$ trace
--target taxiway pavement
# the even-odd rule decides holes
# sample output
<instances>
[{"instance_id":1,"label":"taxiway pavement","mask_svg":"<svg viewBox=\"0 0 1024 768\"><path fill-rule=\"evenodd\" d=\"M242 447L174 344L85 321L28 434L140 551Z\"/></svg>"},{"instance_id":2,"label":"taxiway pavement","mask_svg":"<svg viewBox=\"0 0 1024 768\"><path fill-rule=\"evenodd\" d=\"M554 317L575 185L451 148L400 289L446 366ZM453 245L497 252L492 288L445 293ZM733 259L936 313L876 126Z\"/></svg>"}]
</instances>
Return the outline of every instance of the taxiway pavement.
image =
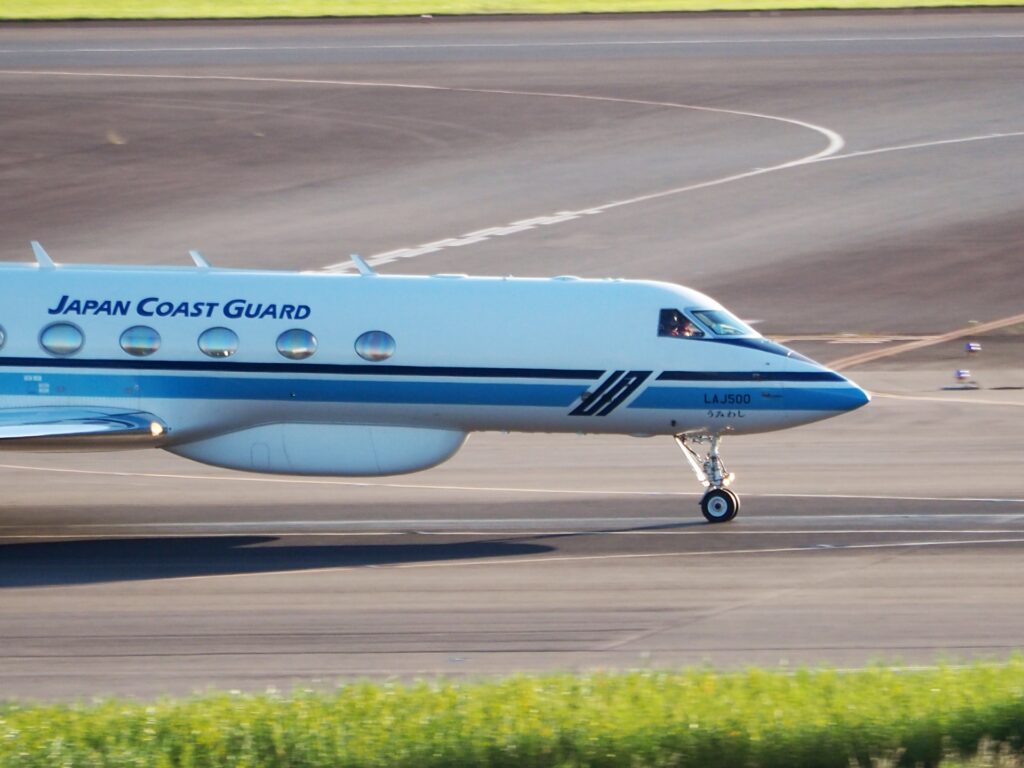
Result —
<instances>
[{"instance_id":1,"label":"taxiway pavement","mask_svg":"<svg viewBox=\"0 0 1024 768\"><path fill-rule=\"evenodd\" d=\"M824 362L864 350L864 334L933 335L1021 312L1024 112L1024 13L925 14L352 23L14 25L0 29L0 246L6 259L28 258L27 240L40 238L59 262L182 263L194 247L222 266L318 269L358 251L392 272L651 277L685 283L714 295L771 335L826 335L802 346ZM855 368L848 373L880 396L854 415L799 430L727 441L726 455L745 500L739 519L725 527L706 526L698 515L696 486L670 440L478 434L451 463L419 475L367 483L246 476L203 467L159 453L70 456L0 454L0 688L5 695L56 698L116 692L142 696L201 688L323 685L360 676L509 673L522 670L690 664L861 664L876 659L911 663L1005 655L1022 643L1024 483L1021 479L1024 352L1013 327L988 340L981 356L962 363L958 341ZM973 367L985 390L943 391L960 364ZM510 223L567 213L557 221L497 234Z\"/></svg>"}]
</instances>

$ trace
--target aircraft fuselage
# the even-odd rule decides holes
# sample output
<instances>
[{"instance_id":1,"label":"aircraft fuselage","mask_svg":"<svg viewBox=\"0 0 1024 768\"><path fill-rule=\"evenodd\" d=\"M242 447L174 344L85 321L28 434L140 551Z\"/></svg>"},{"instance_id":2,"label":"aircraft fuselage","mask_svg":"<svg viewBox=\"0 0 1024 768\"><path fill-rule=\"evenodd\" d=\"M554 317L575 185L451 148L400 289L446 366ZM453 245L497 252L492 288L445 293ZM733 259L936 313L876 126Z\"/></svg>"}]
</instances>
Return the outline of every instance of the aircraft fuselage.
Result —
<instances>
[{"instance_id":1,"label":"aircraft fuselage","mask_svg":"<svg viewBox=\"0 0 1024 768\"><path fill-rule=\"evenodd\" d=\"M0 265L0 436L5 413L139 413L156 416L150 435L135 429L136 441L75 433L26 435L0 442L0 447L60 450L154 445L205 462L242 469L295 473L375 475L417 470L449 458L471 431L491 430L659 435L753 433L795 426L847 412L867 402L866 393L846 378L754 333L707 296L680 286L649 281L335 275L204 269Z\"/></svg>"}]
</instances>

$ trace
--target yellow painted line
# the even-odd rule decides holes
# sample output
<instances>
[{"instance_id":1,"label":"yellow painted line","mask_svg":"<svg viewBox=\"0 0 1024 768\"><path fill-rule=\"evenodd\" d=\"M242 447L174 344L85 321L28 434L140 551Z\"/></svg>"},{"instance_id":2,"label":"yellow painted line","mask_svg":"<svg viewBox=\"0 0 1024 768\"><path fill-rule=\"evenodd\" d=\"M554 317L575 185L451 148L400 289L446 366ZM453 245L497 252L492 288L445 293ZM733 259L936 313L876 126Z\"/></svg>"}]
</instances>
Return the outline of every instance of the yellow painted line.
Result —
<instances>
[{"instance_id":1,"label":"yellow painted line","mask_svg":"<svg viewBox=\"0 0 1024 768\"><path fill-rule=\"evenodd\" d=\"M908 401L916 401L963 404L978 405L987 405L1009 407L1024 407L1024 401L1018 402L984 399L980 398L976 399L970 399L959 397L923 396L901 395L889 393L883 393L872 391L871 393L872 397Z\"/></svg>"},{"instance_id":2,"label":"yellow painted line","mask_svg":"<svg viewBox=\"0 0 1024 768\"><path fill-rule=\"evenodd\" d=\"M834 370L842 370L858 365L928 347L973 335L977 335L1009 326L1024 323L1024 313L1008 317L966 327L943 334L914 341L883 349L877 349L837 359L829 362L828 366Z\"/></svg>"}]
</instances>

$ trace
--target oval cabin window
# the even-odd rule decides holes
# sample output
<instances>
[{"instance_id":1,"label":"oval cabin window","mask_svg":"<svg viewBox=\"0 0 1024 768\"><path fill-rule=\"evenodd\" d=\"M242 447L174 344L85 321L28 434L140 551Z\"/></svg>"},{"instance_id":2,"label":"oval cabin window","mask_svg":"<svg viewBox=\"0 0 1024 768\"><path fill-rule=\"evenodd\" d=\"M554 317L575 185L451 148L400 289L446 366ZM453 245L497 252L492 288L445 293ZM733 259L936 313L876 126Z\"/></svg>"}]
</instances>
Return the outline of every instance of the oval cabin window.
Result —
<instances>
[{"instance_id":1,"label":"oval cabin window","mask_svg":"<svg viewBox=\"0 0 1024 768\"><path fill-rule=\"evenodd\" d=\"M232 356L238 350L238 336L234 331L223 327L215 327L202 332L198 340L199 349L207 356L217 358L226 358Z\"/></svg>"},{"instance_id":2,"label":"oval cabin window","mask_svg":"<svg viewBox=\"0 0 1024 768\"><path fill-rule=\"evenodd\" d=\"M123 350L130 355L140 357L151 355L159 349L161 342L161 337L156 330L146 326L134 326L124 331L120 338L120 345Z\"/></svg>"},{"instance_id":3,"label":"oval cabin window","mask_svg":"<svg viewBox=\"0 0 1024 768\"><path fill-rule=\"evenodd\" d=\"M71 356L80 350L84 343L84 335L78 327L69 323L56 323L48 326L43 330L40 336L40 343L43 348L50 353L57 356Z\"/></svg>"},{"instance_id":4,"label":"oval cabin window","mask_svg":"<svg viewBox=\"0 0 1024 768\"><path fill-rule=\"evenodd\" d=\"M2 349L4 345L6 338L5 332L2 326L0 326L0 349Z\"/></svg>"},{"instance_id":5,"label":"oval cabin window","mask_svg":"<svg viewBox=\"0 0 1024 768\"><path fill-rule=\"evenodd\" d=\"M281 333L276 342L277 351L286 358L294 360L302 360L310 357L316 352L318 344L315 334L303 329L291 329Z\"/></svg>"},{"instance_id":6,"label":"oval cabin window","mask_svg":"<svg viewBox=\"0 0 1024 768\"><path fill-rule=\"evenodd\" d=\"M375 362L386 360L394 354L396 347L394 339L386 332L375 330L364 333L358 337L355 343L355 350L360 357L368 361Z\"/></svg>"}]
</instances>

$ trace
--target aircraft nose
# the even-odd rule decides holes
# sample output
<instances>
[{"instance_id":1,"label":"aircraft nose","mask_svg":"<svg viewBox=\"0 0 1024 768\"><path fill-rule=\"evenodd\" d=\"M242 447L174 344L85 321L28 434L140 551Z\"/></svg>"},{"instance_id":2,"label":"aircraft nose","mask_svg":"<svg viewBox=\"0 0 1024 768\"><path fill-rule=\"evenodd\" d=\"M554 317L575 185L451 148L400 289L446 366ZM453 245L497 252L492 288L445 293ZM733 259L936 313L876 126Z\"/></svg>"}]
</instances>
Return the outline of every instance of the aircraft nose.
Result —
<instances>
[{"instance_id":1,"label":"aircraft nose","mask_svg":"<svg viewBox=\"0 0 1024 768\"><path fill-rule=\"evenodd\" d=\"M791 418L798 423L807 423L833 417L859 409L871 401L871 397L868 392L846 377L824 365L790 350L786 375L789 382L785 388L785 397L790 409Z\"/></svg>"},{"instance_id":2,"label":"aircraft nose","mask_svg":"<svg viewBox=\"0 0 1024 768\"><path fill-rule=\"evenodd\" d=\"M871 398L868 392L851 381L844 378L844 384L830 389L829 398L831 402L831 410L842 412L847 412L855 410L869 403Z\"/></svg>"}]
</instances>

